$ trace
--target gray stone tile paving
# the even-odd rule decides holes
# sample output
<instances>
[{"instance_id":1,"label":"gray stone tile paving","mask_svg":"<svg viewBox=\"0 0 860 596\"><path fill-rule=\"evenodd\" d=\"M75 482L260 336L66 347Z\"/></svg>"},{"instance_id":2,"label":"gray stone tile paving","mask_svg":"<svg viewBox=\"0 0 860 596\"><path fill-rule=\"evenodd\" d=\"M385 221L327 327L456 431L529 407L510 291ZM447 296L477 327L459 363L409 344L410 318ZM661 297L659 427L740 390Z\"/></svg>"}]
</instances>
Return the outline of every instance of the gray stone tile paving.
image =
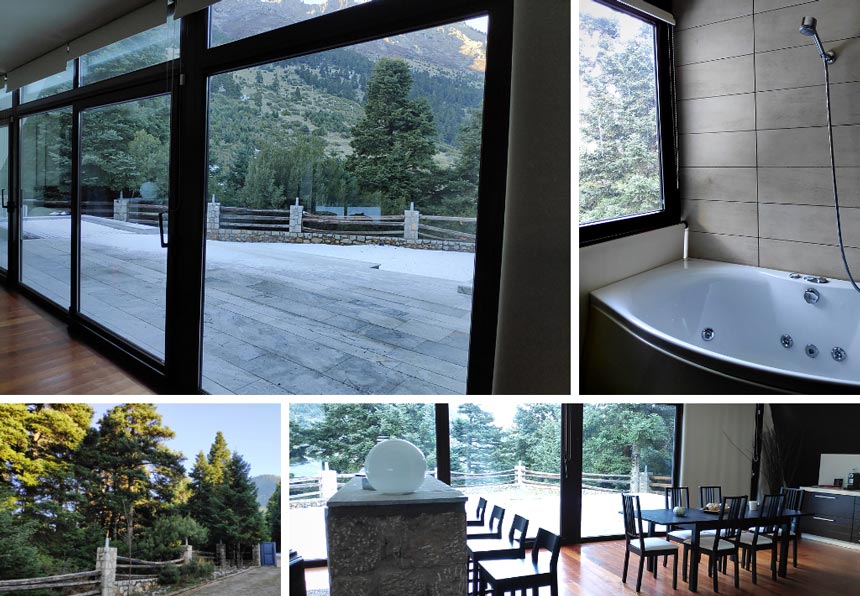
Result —
<instances>
[{"instance_id":1,"label":"gray stone tile paving","mask_svg":"<svg viewBox=\"0 0 860 596\"><path fill-rule=\"evenodd\" d=\"M464 393L467 367L471 298L457 292L458 282L371 268L366 262L288 252L274 261L269 252L255 245L211 242L207 271L204 322L204 390L213 393L262 394L447 394ZM165 252L86 245L82 270L82 304L88 316L161 357L163 349L165 294ZM25 243L25 278L31 286L61 303L68 300L69 254L66 238L48 238ZM227 246L231 258L219 257Z\"/></svg>"}]
</instances>

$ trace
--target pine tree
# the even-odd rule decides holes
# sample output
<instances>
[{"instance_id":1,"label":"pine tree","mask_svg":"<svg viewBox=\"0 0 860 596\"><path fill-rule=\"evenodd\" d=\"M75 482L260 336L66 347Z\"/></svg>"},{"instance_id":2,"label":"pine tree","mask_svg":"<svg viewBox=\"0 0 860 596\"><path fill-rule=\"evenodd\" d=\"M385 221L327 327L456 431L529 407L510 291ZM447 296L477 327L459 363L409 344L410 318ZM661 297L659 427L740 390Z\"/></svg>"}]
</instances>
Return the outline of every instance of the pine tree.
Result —
<instances>
[{"instance_id":1,"label":"pine tree","mask_svg":"<svg viewBox=\"0 0 860 596\"><path fill-rule=\"evenodd\" d=\"M468 473L479 473L493 471L496 466L497 450L501 440L501 429L493 424L494 416L476 404L467 403L458 406L458 416L451 421L451 469Z\"/></svg>"},{"instance_id":2,"label":"pine tree","mask_svg":"<svg viewBox=\"0 0 860 596\"><path fill-rule=\"evenodd\" d=\"M364 117L353 127L351 145L354 153L347 158L347 169L356 176L360 191L369 195L377 194L381 197L382 209L384 214L398 214L413 201L420 204L430 188L436 134L433 115L426 100L409 100L412 78L408 63L399 59L381 58L376 64L368 88Z\"/></svg>"}]
</instances>

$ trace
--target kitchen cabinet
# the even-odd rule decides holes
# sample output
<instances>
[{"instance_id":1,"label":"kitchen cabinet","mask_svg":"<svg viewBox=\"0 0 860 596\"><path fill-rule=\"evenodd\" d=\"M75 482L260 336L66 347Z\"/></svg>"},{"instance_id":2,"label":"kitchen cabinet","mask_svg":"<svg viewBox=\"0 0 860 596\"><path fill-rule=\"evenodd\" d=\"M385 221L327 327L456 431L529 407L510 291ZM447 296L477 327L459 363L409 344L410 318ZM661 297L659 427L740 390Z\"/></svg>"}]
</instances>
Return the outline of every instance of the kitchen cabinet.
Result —
<instances>
[{"instance_id":1,"label":"kitchen cabinet","mask_svg":"<svg viewBox=\"0 0 860 596\"><path fill-rule=\"evenodd\" d=\"M860 498L850 491L835 489L823 489L815 487L804 487L805 492L802 510L807 513L811 513L812 517L804 517L801 522L801 533L806 534L812 534L837 540L855 542L860 542Z\"/></svg>"}]
</instances>

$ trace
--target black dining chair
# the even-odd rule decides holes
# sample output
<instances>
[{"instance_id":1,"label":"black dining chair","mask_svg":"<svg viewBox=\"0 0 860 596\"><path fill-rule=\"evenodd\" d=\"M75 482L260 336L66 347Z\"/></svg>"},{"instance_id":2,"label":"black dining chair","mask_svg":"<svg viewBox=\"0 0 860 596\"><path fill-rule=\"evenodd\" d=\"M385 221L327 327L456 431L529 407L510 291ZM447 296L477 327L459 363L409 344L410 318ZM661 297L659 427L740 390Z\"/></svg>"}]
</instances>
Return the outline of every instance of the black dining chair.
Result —
<instances>
[{"instance_id":1,"label":"black dining chair","mask_svg":"<svg viewBox=\"0 0 860 596\"><path fill-rule=\"evenodd\" d=\"M700 507L703 508L709 503L715 503L719 504L722 503L722 499L721 486L699 486L699 499Z\"/></svg>"},{"instance_id":2,"label":"black dining chair","mask_svg":"<svg viewBox=\"0 0 860 596\"><path fill-rule=\"evenodd\" d=\"M805 490L797 488L793 488L781 487L780 494L786 496L784 506L785 509L800 511L802 508ZM788 539L792 544L793 567L798 567L798 542L801 537L800 524L800 518L795 517L792 521L789 527ZM776 538L781 538L782 526L776 535Z\"/></svg>"},{"instance_id":3,"label":"black dining chair","mask_svg":"<svg viewBox=\"0 0 860 596\"><path fill-rule=\"evenodd\" d=\"M670 510L677 506L688 508L690 507L689 492L689 487L664 487L664 503L665 509ZM682 544L686 540L691 537L692 531L688 529L684 529L683 526L669 525L666 529L666 540ZM663 567L667 566L668 554L663 559Z\"/></svg>"},{"instance_id":4,"label":"black dining chair","mask_svg":"<svg viewBox=\"0 0 860 596\"><path fill-rule=\"evenodd\" d=\"M467 527L467 539L482 538L501 538L502 532L502 523L504 519L505 509L499 506L494 505L490 515L488 525L480 527Z\"/></svg>"},{"instance_id":5,"label":"black dining chair","mask_svg":"<svg viewBox=\"0 0 860 596\"><path fill-rule=\"evenodd\" d=\"M485 524L485 520L486 508L488 503L486 499L481 496L478 501L475 518L467 519L467 527L472 526L482 526Z\"/></svg>"},{"instance_id":6,"label":"black dining chair","mask_svg":"<svg viewBox=\"0 0 860 596\"><path fill-rule=\"evenodd\" d=\"M698 558L703 554L708 554L708 575L713 578L714 591L718 593L718 578L720 570L720 562L727 558L731 558L734 563L734 586L739 589L739 570L738 559L741 530L737 525L738 520L744 517L748 499L746 496L725 497L722 501L719 515L720 527L711 534L700 533L698 546L693 549L692 538L684 542L683 579L686 581L688 558L692 550L692 556Z\"/></svg>"},{"instance_id":7,"label":"black dining chair","mask_svg":"<svg viewBox=\"0 0 860 596\"><path fill-rule=\"evenodd\" d=\"M467 539L467 548L473 589L471 594L477 594L479 589L478 579L479 575L477 565L478 561L497 559L525 559L525 539L528 528L529 521L519 515L515 515L506 538L492 539L487 538Z\"/></svg>"},{"instance_id":8,"label":"black dining chair","mask_svg":"<svg viewBox=\"0 0 860 596\"><path fill-rule=\"evenodd\" d=\"M784 509L785 495L765 495L760 505L759 515L761 520L760 525L754 527L752 531L742 532L739 544L742 550L742 560L743 566L751 571L753 584L757 584L757 552L763 550L771 550L771 573L773 581L777 581L777 542L776 535L778 531L777 519Z\"/></svg>"},{"instance_id":9,"label":"black dining chair","mask_svg":"<svg viewBox=\"0 0 860 596\"><path fill-rule=\"evenodd\" d=\"M638 496L622 494L623 513L625 530L625 552L622 579L622 583L626 583L630 551L640 556L637 578L636 592L640 591L646 558L652 559L654 577L657 578L657 568L656 561L659 556L673 555L673 589L677 589L678 554L679 546L661 538L651 537L646 537L642 530L641 508Z\"/></svg>"},{"instance_id":10,"label":"black dining chair","mask_svg":"<svg viewBox=\"0 0 860 596\"><path fill-rule=\"evenodd\" d=\"M487 595L487 588L491 586L493 596L501 596L521 590L523 595L528 590L532 590L532 594L536 595L541 587L550 587L551 596L559 596L557 571L561 542L558 536L540 527L530 556L522 559L507 559L478 561L479 585L479 594L483 596Z\"/></svg>"}]
</instances>

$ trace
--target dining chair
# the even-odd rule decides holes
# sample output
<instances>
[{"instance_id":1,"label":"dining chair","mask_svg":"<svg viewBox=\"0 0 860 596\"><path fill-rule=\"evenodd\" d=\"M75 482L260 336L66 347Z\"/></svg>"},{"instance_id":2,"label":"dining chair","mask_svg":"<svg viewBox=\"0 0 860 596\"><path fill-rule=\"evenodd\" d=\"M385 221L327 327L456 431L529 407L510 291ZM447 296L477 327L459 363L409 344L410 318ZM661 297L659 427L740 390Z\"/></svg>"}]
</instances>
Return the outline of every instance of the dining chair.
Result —
<instances>
[{"instance_id":1,"label":"dining chair","mask_svg":"<svg viewBox=\"0 0 860 596\"><path fill-rule=\"evenodd\" d=\"M532 594L537 594L540 588L548 586L552 596L558 596L558 561L561 543L560 537L540 527L529 557L518 559L487 560L478 562L479 582L479 594L483 596L487 595L487 588L491 586L493 596L501 596L521 590L523 595L528 590L532 590Z\"/></svg>"},{"instance_id":2,"label":"dining chair","mask_svg":"<svg viewBox=\"0 0 860 596\"><path fill-rule=\"evenodd\" d=\"M709 503L722 503L722 499L721 486L699 486L699 503L701 508L703 508Z\"/></svg>"},{"instance_id":3,"label":"dining chair","mask_svg":"<svg viewBox=\"0 0 860 596\"><path fill-rule=\"evenodd\" d=\"M742 550L742 561L744 568L751 570L753 584L757 584L757 552L763 550L771 550L771 573L773 581L777 580L777 535L779 528L776 521L777 517L783 513L785 499L785 494L779 495L765 495L760 505L759 515L761 520L760 525L754 527L752 531L746 531L741 533L739 545Z\"/></svg>"},{"instance_id":4,"label":"dining chair","mask_svg":"<svg viewBox=\"0 0 860 596\"><path fill-rule=\"evenodd\" d=\"M482 526L485 524L485 520L486 508L488 503L486 499L481 496L478 501L475 518L467 519L467 526Z\"/></svg>"},{"instance_id":5,"label":"dining chair","mask_svg":"<svg viewBox=\"0 0 860 596\"><path fill-rule=\"evenodd\" d=\"M471 594L477 594L479 589L478 581L479 577L477 562L484 560L499 559L525 559L525 539L528 529L529 521L519 515L515 515L506 538L492 539L483 538L467 540L467 548L473 589Z\"/></svg>"},{"instance_id":6,"label":"dining chair","mask_svg":"<svg viewBox=\"0 0 860 596\"><path fill-rule=\"evenodd\" d=\"M673 509L677 506L688 508L690 507L689 492L689 487L664 487L664 505L666 510ZM683 529L684 526L670 525L666 527L666 540L682 544L686 540L692 536L692 531L688 529ZM663 567L667 566L668 554L663 559Z\"/></svg>"},{"instance_id":7,"label":"dining chair","mask_svg":"<svg viewBox=\"0 0 860 596\"><path fill-rule=\"evenodd\" d=\"M467 528L467 539L482 538L501 538L502 530L502 524L506 510L500 506L494 505L490 515L489 521L487 526Z\"/></svg>"},{"instance_id":8,"label":"dining chair","mask_svg":"<svg viewBox=\"0 0 860 596\"><path fill-rule=\"evenodd\" d=\"M804 490L799 488L793 488L781 487L780 494L786 495L784 508L791 510L802 510L804 495ZM798 542L801 537L800 524L800 518L794 518L789 527L789 534L788 538L792 545L793 568L798 566ZM781 538L782 526L776 536L777 538Z\"/></svg>"},{"instance_id":9,"label":"dining chair","mask_svg":"<svg viewBox=\"0 0 860 596\"><path fill-rule=\"evenodd\" d=\"M738 559L741 530L736 524L744 515L748 500L748 496L735 496L733 497L724 497L722 501L719 516L719 526L714 534L700 534L699 543L694 550L692 543L692 537L684 542L683 577L686 581L688 558L691 550L693 557L700 557L703 553L708 555L708 575L713 578L714 591L718 593L718 578L720 570L720 562L726 558L731 558L734 563L734 586L739 589L739 572Z\"/></svg>"},{"instance_id":10,"label":"dining chair","mask_svg":"<svg viewBox=\"0 0 860 596\"><path fill-rule=\"evenodd\" d=\"M642 530L641 510L639 497L635 495L622 494L623 512L625 532L625 552L622 579L622 583L626 583L628 570L630 551L640 556L637 578L636 592L640 592L646 558L652 559L654 577L657 578L657 558L662 555L673 555L673 589L677 589L678 553L680 545L655 537L646 537Z\"/></svg>"}]
</instances>

